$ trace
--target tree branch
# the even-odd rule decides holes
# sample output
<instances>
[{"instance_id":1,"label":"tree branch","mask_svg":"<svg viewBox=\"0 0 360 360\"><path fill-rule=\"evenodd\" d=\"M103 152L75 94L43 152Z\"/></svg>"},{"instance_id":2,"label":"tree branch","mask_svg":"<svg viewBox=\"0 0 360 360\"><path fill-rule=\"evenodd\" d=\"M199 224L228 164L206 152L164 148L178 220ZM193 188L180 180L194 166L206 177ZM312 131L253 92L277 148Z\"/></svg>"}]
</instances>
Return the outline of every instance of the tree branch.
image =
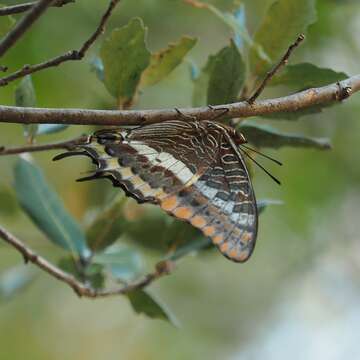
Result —
<instances>
[{"instance_id":1,"label":"tree branch","mask_svg":"<svg viewBox=\"0 0 360 360\"><path fill-rule=\"evenodd\" d=\"M174 119L179 119L179 113L174 109L144 110L101 110L67 109L33 108L6 106L0 105L0 123L16 123L29 124L33 123L42 124L91 125L97 125L106 126L110 125L121 126L130 126L146 124ZM278 98L263 100L250 104L246 101L209 107L189 108L179 109L182 114L189 117L193 117L199 120L210 119L219 114L219 110L229 109L225 115L233 118L240 117L247 117L263 115L281 112L292 112L311 107L317 105L340 101L360 90L360 73L340 82L322 87L309 89L295 94Z\"/></svg>"},{"instance_id":2,"label":"tree branch","mask_svg":"<svg viewBox=\"0 0 360 360\"><path fill-rule=\"evenodd\" d=\"M32 263L53 277L65 283L69 286L76 292L78 296L83 297L81 296L92 298L106 297L116 295L121 295L126 294L138 289L142 289L161 277L170 273L173 269L173 263L169 261L164 261L157 264L155 271L152 272L146 275L141 279L117 289L103 290L96 290L79 281L72 275L62 270L41 256L37 254L30 248L0 225L0 237L17 250L23 257L26 263L30 262Z\"/></svg>"},{"instance_id":3,"label":"tree branch","mask_svg":"<svg viewBox=\"0 0 360 360\"><path fill-rule=\"evenodd\" d=\"M107 9L103 15L98 26L94 32L84 43L79 50L73 50L41 63L32 66L26 65L21 69L11 74L0 79L0 86L5 86L10 82L22 77L39 71L48 68L57 66L64 62L72 60L82 60L88 50L93 44L96 40L103 32L107 21L110 17L114 9L121 0L111 0L109 4Z\"/></svg>"},{"instance_id":4,"label":"tree branch","mask_svg":"<svg viewBox=\"0 0 360 360\"><path fill-rule=\"evenodd\" d=\"M263 91L268 83L273 77L280 69L282 66L286 65L292 53L300 44L305 38L304 34L300 34L294 43L290 45L288 49L281 59L274 67L274 68L267 72L266 76L265 77L259 86L251 97L247 100L249 104L250 104L254 103L256 99L260 96Z\"/></svg>"},{"instance_id":5,"label":"tree branch","mask_svg":"<svg viewBox=\"0 0 360 360\"><path fill-rule=\"evenodd\" d=\"M35 2L31 2L20 4L9 6L1 7L0 10L0 16L11 15L17 14L25 12L29 10L35 5L39 2L37 1L33 1ZM56 7L61 7L69 3L73 3L76 1L74 0L58 0L49 6Z\"/></svg>"},{"instance_id":6,"label":"tree branch","mask_svg":"<svg viewBox=\"0 0 360 360\"><path fill-rule=\"evenodd\" d=\"M84 144L87 140L89 136L82 136L75 139L67 141L48 144L38 145L31 145L18 147L14 148L10 148L0 147L0 156L10 155L14 155L23 153L45 151L59 149L65 149L70 150L75 149L77 145Z\"/></svg>"},{"instance_id":7,"label":"tree branch","mask_svg":"<svg viewBox=\"0 0 360 360\"><path fill-rule=\"evenodd\" d=\"M46 10L51 4L55 0L39 0L31 9L28 14L25 15L5 37L1 40L0 45L0 58L4 55L8 49L12 47L32 25Z\"/></svg>"}]
</instances>

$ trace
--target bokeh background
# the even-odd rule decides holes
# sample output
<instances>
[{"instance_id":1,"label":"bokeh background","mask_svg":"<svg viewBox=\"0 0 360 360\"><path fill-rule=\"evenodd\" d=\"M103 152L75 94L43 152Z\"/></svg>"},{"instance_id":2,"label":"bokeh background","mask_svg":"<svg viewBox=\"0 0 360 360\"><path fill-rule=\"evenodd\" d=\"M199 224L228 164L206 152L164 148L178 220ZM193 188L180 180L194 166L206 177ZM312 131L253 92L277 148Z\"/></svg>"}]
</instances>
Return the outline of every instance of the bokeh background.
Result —
<instances>
[{"instance_id":1,"label":"bokeh background","mask_svg":"<svg viewBox=\"0 0 360 360\"><path fill-rule=\"evenodd\" d=\"M165 303L177 317L180 327L176 328L165 322L134 314L126 298L116 298L94 301L77 298L68 287L38 272L35 281L22 293L0 304L0 360L83 359L232 359L339 359L359 357L360 315L358 304L360 300L360 238L360 169L358 145L360 140L360 97L356 94L343 104L329 108L317 115L306 116L295 122L258 120L284 130L332 138L333 151L321 151L285 148L277 152L267 151L285 163L282 168L268 167L283 181L280 188L261 172L255 174L255 187L258 198L281 199L284 205L269 207L261 217L257 247L250 261L242 265L231 263L216 252L205 255L185 258L179 263L176 272L151 286L151 291ZM194 9L179 0L123 0L110 21L109 29L126 24L131 17L140 16L148 28L148 47L154 51L185 34L199 37L199 41L189 57L200 66L205 63L208 55L216 52L228 42L229 30L209 12ZM360 5L358 1L318 0L318 22L310 27L306 43L297 51L291 61L307 61L352 75L359 72L360 45L358 35L360 28ZM73 4L49 11L5 58L14 69L26 63L34 63L79 46L95 27L108 1L78 0ZM90 61L97 53L99 41L84 61L67 63L58 68L44 71L33 76L39 106L48 107L109 108L115 104L90 68ZM51 161L53 152L34 155L50 182L60 194L71 213L81 222L86 216L87 212L104 200L110 186L106 181L97 186L74 183L79 172L88 168L86 161L55 163ZM41 253L55 260L62 252L53 247L35 227L16 203L12 186L15 157L1 157L0 162L0 222ZM162 82L147 89L141 96L136 108L190 107L192 85L187 64L183 64ZM0 145L13 146L24 143L22 126L0 124ZM255 29L271 0L246 0L249 31ZM15 251L0 242L0 272L23 260ZM89 132L93 128L73 126L60 134L39 136L38 142L50 142ZM14 83L5 88L0 88L1 104L14 104ZM229 0L211 2L223 10L231 8L233 2ZM271 90L267 90L266 96L274 96ZM17 3L7 0L6 5Z\"/></svg>"}]
</instances>

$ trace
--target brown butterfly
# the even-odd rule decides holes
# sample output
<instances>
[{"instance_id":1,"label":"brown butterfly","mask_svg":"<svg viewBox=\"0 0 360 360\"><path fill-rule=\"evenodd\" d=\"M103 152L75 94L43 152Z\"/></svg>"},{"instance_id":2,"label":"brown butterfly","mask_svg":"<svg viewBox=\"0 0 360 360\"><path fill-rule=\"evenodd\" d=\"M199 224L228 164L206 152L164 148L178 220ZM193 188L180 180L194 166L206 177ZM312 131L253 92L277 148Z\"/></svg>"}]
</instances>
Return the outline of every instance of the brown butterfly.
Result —
<instances>
[{"instance_id":1,"label":"brown butterfly","mask_svg":"<svg viewBox=\"0 0 360 360\"><path fill-rule=\"evenodd\" d=\"M258 218L256 201L250 178L242 154L243 150L238 147L246 142L245 137L230 127L213 121L191 121L173 120L160 123L147 125L133 129L106 129L95 132L84 145L80 145L77 150L58 155L54 160L74 155L88 155L97 166L94 174L78 181L82 181L108 177L115 186L121 187L127 195L132 197L140 203L148 202L158 205L164 210L177 218L188 222L212 239L212 241L227 258L237 262L244 262L249 258L254 248L257 234Z\"/></svg>"}]
</instances>

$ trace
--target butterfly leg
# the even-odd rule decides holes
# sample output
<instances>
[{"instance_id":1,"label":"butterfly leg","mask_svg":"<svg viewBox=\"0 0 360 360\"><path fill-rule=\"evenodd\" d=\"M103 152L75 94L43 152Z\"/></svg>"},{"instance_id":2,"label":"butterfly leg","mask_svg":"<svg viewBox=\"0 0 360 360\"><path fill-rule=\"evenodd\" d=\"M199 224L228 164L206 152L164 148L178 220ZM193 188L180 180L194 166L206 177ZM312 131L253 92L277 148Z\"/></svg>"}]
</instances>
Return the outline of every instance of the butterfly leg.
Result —
<instances>
[{"instance_id":1,"label":"butterfly leg","mask_svg":"<svg viewBox=\"0 0 360 360\"><path fill-rule=\"evenodd\" d=\"M214 115L210 120L215 120L222 117L223 116L229 111L229 109L225 107L216 108L211 105L207 105L208 108L214 112L219 112L219 113Z\"/></svg>"}]
</instances>

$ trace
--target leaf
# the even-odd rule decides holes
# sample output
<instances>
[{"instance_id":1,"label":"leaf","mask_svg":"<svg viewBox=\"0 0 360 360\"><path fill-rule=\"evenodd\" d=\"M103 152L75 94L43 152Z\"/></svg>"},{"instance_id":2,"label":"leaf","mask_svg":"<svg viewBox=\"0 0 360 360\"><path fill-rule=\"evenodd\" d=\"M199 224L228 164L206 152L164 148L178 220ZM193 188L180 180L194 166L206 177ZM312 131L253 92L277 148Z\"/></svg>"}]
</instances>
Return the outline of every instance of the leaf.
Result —
<instances>
[{"instance_id":1,"label":"leaf","mask_svg":"<svg viewBox=\"0 0 360 360\"><path fill-rule=\"evenodd\" d=\"M213 105L230 103L236 101L245 79L245 64L241 55L237 47L233 41L231 41L230 45L222 49L214 58L210 75L207 96L207 103Z\"/></svg>"},{"instance_id":2,"label":"leaf","mask_svg":"<svg viewBox=\"0 0 360 360\"><path fill-rule=\"evenodd\" d=\"M233 41L231 41L230 45L222 49L215 55L210 56L205 66L198 77L194 82L193 97L192 101L194 106L202 106L206 104L214 105L228 103L235 101L244 83L245 77L245 64L239 51Z\"/></svg>"},{"instance_id":3,"label":"leaf","mask_svg":"<svg viewBox=\"0 0 360 360\"><path fill-rule=\"evenodd\" d=\"M145 44L146 30L140 18L134 18L126 25L120 28L113 30L111 34L104 42L101 49L101 59L104 66L104 79L105 85L108 90L118 101L120 106L126 108L130 107L137 90L140 79L143 72L148 66L150 62L150 53L147 49Z\"/></svg>"},{"instance_id":4,"label":"leaf","mask_svg":"<svg viewBox=\"0 0 360 360\"><path fill-rule=\"evenodd\" d=\"M8 300L16 295L20 292L27 288L30 283L34 280L35 276L35 272L30 270L24 266L18 266L7 270L0 274L0 300Z\"/></svg>"},{"instance_id":5,"label":"leaf","mask_svg":"<svg viewBox=\"0 0 360 360\"><path fill-rule=\"evenodd\" d=\"M127 295L134 311L139 314L143 314L151 318L165 320L177 327L177 322L173 315L172 316L167 308L157 299L154 296L143 290L135 290Z\"/></svg>"},{"instance_id":6,"label":"leaf","mask_svg":"<svg viewBox=\"0 0 360 360\"><path fill-rule=\"evenodd\" d=\"M282 201L278 200L267 199L257 200L257 207L258 213L259 215L263 213L269 205L282 205L283 203Z\"/></svg>"},{"instance_id":7,"label":"leaf","mask_svg":"<svg viewBox=\"0 0 360 360\"><path fill-rule=\"evenodd\" d=\"M60 132L68 128L68 125L60 124L40 124L38 127L37 134L39 135L46 134L50 134Z\"/></svg>"},{"instance_id":8,"label":"leaf","mask_svg":"<svg viewBox=\"0 0 360 360\"><path fill-rule=\"evenodd\" d=\"M72 257L61 258L57 265L66 272L72 274L78 281L83 282L89 282L92 288L97 289L102 289L105 284L105 278L102 272L103 268L102 266L95 264L88 264L85 266L80 262L76 263Z\"/></svg>"},{"instance_id":9,"label":"leaf","mask_svg":"<svg viewBox=\"0 0 360 360\"><path fill-rule=\"evenodd\" d=\"M258 51L253 47L250 52L250 61L251 73L260 76L270 69L272 64L276 63L283 55L290 44L294 42L298 35L305 32L309 25L316 21L316 0L277 0L269 8L262 22L254 35L254 39L255 43L260 44L265 52L271 60L267 62L259 56Z\"/></svg>"},{"instance_id":10,"label":"leaf","mask_svg":"<svg viewBox=\"0 0 360 360\"><path fill-rule=\"evenodd\" d=\"M141 257L138 252L132 249L121 246L113 246L106 249L103 253L99 253L95 254L92 260L95 264L99 264L105 267L109 271L110 271L114 278L127 282L135 279L139 277L143 271L144 266L143 261Z\"/></svg>"},{"instance_id":11,"label":"leaf","mask_svg":"<svg viewBox=\"0 0 360 360\"><path fill-rule=\"evenodd\" d=\"M16 106L25 107L34 107L36 104L36 99L35 90L32 81L31 75L28 75L23 78L18 86L15 91L15 102Z\"/></svg>"},{"instance_id":12,"label":"leaf","mask_svg":"<svg viewBox=\"0 0 360 360\"><path fill-rule=\"evenodd\" d=\"M41 170L28 159L21 157L16 163L14 175L15 177L15 188L18 200L24 210L41 230L46 234L51 241L67 250L70 250L73 254L77 253L84 258L88 258L91 254L85 242L85 235L82 230L73 218L64 207L62 202L54 190L50 188Z\"/></svg>"},{"instance_id":13,"label":"leaf","mask_svg":"<svg viewBox=\"0 0 360 360\"><path fill-rule=\"evenodd\" d=\"M143 73L141 79L140 87L144 87L153 85L157 83L170 74L183 60L186 54L193 48L197 41L197 39L185 36L176 43L169 44L167 48L160 51L151 55L150 64L147 69Z\"/></svg>"},{"instance_id":14,"label":"leaf","mask_svg":"<svg viewBox=\"0 0 360 360\"><path fill-rule=\"evenodd\" d=\"M104 82L104 67L101 59L97 57L96 57L92 59L90 63L90 71L95 73L98 79L102 82Z\"/></svg>"},{"instance_id":15,"label":"leaf","mask_svg":"<svg viewBox=\"0 0 360 360\"><path fill-rule=\"evenodd\" d=\"M148 211L145 211L143 215L135 221L129 221L127 227L126 225L125 233L132 241L148 249L160 251L166 251L167 247L166 240L164 236L164 231L167 227L170 220L168 215L164 214L162 210L158 208L152 208Z\"/></svg>"},{"instance_id":16,"label":"leaf","mask_svg":"<svg viewBox=\"0 0 360 360\"><path fill-rule=\"evenodd\" d=\"M314 148L318 149L325 150L331 149L331 145L329 139L317 138L308 137L304 135L284 133L270 126L261 124L252 124L245 122L240 126L240 130L245 136L247 140L259 148L264 147L274 148L277 149L284 146L299 147Z\"/></svg>"},{"instance_id":17,"label":"leaf","mask_svg":"<svg viewBox=\"0 0 360 360\"><path fill-rule=\"evenodd\" d=\"M192 105L195 107L202 106L207 104L207 94L209 82L210 75L212 71L213 67L215 63L215 56L210 55L205 66L199 74L194 73L195 78L194 79L194 85L192 97Z\"/></svg>"},{"instance_id":18,"label":"leaf","mask_svg":"<svg viewBox=\"0 0 360 360\"><path fill-rule=\"evenodd\" d=\"M126 201L126 196L122 196L116 198L106 209L102 209L86 231L87 242L89 246L93 251L97 251L102 250L114 243L122 234L127 222L123 214L123 207Z\"/></svg>"},{"instance_id":19,"label":"leaf","mask_svg":"<svg viewBox=\"0 0 360 360\"><path fill-rule=\"evenodd\" d=\"M15 19L11 16L0 16L0 38L7 34L14 24L15 23ZM0 7L2 7L5 5L0 4Z\"/></svg>"},{"instance_id":20,"label":"leaf","mask_svg":"<svg viewBox=\"0 0 360 360\"><path fill-rule=\"evenodd\" d=\"M211 12L217 17L234 32L236 41L237 43L240 37L249 47L252 47L261 60L262 59L269 61L269 57L267 55L263 50L262 47L255 43L249 34L247 29L243 18L244 10L241 6L238 11L233 14L229 12L223 12L214 6L213 5L196 0L183 0L194 7L207 9Z\"/></svg>"},{"instance_id":21,"label":"leaf","mask_svg":"<svg viewBox=\"0 0 360 360\"><path fill-rule=\"evenodd\" d=\"M21 81L18 86L15 90L15 105L21 107L32 107L36 106L36 96L34 87L32 81L31 75L26 75ZM31 144L37 133L38 128L38 124L28 124L24 125L25 135L29 140Z\"/></svg>"},{"instance_id":22,"label":"leaf","mask_svg":"<svg viewBox=\"0 0 360 360\"><path fill-rule=\"evenodd\" d=\"M190 60L187 61L189 68L190 72L190 76L191 80L195 81L200 75L200 71L197 65L197 64Z\"/></svg>"},{"instance_id":23,"label":"leaf","mask_svg":"<svg viewBox=\"0 0 360 360\"><path fill-rule=\"evenodd\" d=\"M245 5L241 4L239 8L235 10L234 15L233 15L239 27L246 30L246 16ZM238 32L240 31L235 31L234 41L238 47L238 48L243 49L244 49L244 43L243 36Z\"/></svg>"},{"instance_id":24,"label":"leaf","mask_svg":"<svg viewBox=\"0 0 360 360\"><path fill-rule=\"evenodd\" d=\"M203 236L200 236L190 241L180 245L169 255L165 257L165 260L170 260L175 261L188 255L197 253L200 251L209 249L213 248L213 245L211 239Z\"/></svg>"},{"instance_id":25,"label":"leaf","mask_svg":"<svg viewBox=\"0 0 360 360\"><path fill-rule=\"evenodd\" d=\"M286 86L290 88L294 91L299 91L315 87L320 87L346 79L348 75L342 72L337 72L331 69L327 68L321 68L314 65L310 63L301 63L299 64L286 66L282 73L273 78L269 84L269 86L275 86L282 85Z\"/></svg>"}]
</instances>

